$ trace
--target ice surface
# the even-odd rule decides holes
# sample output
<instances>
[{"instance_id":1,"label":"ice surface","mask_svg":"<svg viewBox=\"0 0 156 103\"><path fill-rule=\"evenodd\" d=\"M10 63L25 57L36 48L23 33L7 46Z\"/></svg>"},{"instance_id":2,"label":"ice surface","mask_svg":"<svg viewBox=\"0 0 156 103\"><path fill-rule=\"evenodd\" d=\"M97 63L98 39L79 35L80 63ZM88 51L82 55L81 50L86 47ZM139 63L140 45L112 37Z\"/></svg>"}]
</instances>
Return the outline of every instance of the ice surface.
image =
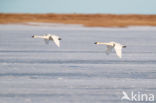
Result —
<instances>
[{"instance_id":1,"label":"ice surface","mask_svg":"<svg viewBox=\"0 0 156 103\"><path fill-rule=\"evenodd\" d=\"M130 92L133 91L137 91L145 93L152 93L156 95L156 27L139 27L117 28L90 28L88 27L59 25L55 26L47 25L40 24L40 26L28 25L13 25L0 25L0 103L123 103L127 102L119 100L122 96L122 91ZM127 45L127 48L123 49L123 58L119 59L114 52L108 56L104 53L105 46L97 46L93 43L97 41L103 41L107 42L112 41L119 42L122 44ZM34 39L30 37L35 34L41 35L46 33L53 33L59 35L62 39L61 44L61 48L57 48L52 42L50 45L45 45L43 39Z\"/></svg>"}]
</instances>

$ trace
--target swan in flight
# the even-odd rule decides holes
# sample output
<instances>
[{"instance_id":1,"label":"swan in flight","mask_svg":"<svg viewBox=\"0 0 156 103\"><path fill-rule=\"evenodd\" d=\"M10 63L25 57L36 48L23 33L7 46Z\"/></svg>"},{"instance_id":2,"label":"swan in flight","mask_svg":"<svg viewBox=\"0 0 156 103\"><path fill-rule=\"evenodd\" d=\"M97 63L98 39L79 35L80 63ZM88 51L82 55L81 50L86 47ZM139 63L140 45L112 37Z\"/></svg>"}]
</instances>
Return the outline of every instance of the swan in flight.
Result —
<instances>
[{"instance_id":1,"label":"swan in flight","mask_svg":"<svg viewBox=\"0 0 156 103\"><path fill-rule=\"evenodd\" d=\"M126 48L126 46L119 43L113 42L106 43L104 42L96 42L93 44L101 45L99 44L104 45L108 46L107 47L106 51L105 52L108 56L111 52L114 47L116 53L119 58L122 58L122 48Z\"/></svg>"},{"instance_id":2,"label":"swan in flight","mask_svg":"<svg viewBox=\"0 0 156 103\"><path fill-rule=\"evenodd\" d=\"M59 47L60 47L60 41L58 41L62 39L58 36L49 34L47 34L42 36L34 35L33 34L32 38L40 38L44 39L45 43L48 44L49 44L50 39L51 40Z\"/></svg>"}]
</instances>

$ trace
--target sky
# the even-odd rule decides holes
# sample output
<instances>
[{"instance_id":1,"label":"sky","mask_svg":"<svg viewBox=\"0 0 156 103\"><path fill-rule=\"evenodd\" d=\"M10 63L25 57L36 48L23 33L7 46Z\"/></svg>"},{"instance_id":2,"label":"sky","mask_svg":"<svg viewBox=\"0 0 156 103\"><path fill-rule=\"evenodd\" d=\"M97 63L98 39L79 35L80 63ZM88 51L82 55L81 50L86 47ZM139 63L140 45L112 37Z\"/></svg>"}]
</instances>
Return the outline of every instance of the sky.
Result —
<instances>
[{"instance_id":1,"label":"sky","mask_svg":"<svg viewBox=\"0 0 156 103\"><path fill-rule=\"evenodd\" d=\"M88 13L86 14L92 13L96 13L115 14L156 14L156 0L0 0L0 13Z\"/></svg>"}]
</instances>

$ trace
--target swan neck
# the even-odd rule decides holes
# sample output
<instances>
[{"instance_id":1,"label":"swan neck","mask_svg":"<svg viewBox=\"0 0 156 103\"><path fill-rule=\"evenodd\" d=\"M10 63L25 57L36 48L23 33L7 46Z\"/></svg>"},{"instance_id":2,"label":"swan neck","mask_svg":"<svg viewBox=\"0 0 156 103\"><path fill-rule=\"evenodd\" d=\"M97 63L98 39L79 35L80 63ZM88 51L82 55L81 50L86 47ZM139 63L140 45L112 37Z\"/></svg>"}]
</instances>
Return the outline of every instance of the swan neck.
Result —
<instances>
[{"instance_id":1,"label":"swan neck","mask_svg":"<svg viewBox=\"0 0 156 103\"><path fill-rule=\"evenodd\" d=\"M108 43L102 42L97 42L97 44L104 45L108 45Z\"/></svg>"},{"instance_id":2,"label":"swan neck","mask_svg":"<svg viewBox=\"0 0 156 103\"><path fill-rule=\"evenodd\" d=\"M39 36L35 35L34 38L46 38L43 36Z\"/></svg>"}]
</instances>

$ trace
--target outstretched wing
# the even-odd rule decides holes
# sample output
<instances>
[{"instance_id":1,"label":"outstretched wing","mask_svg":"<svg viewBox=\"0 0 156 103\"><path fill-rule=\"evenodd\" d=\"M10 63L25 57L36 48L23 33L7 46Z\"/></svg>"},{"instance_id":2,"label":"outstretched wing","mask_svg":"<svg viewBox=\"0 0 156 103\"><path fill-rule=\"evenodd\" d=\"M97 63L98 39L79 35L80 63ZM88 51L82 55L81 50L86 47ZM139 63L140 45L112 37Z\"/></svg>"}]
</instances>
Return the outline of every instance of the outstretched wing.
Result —
<instances>
[{"instance_id":1,"label":"outstretched wing","mask_svg":"<svg viewBox=\"0 0 156 103\"><path fill-rule=\"evenodd\" d=\"M60 47L60 44L59 37L54 35L51 37L55 44L59 47Z\"/></svg>"},{"instance_id":2,"label":"outstretched wing","mask_svg":"<svg viewBox=\"0 0 156 103\"><path fill-rule=\"evenodd\" d=\"M105 52L108 56L112 51L113 47L113 46L107 45L107 48Z\"/></svg>"},{"instance_id":3,"label":"outstretched wing","mask_svg":"<svg viewBox=\"0 0 156 103\"><path fill-rule=\"evenodd\" d=\"M117 43L116 43L114 48L118 57L121 58L122 58L122 45L121 45Z\"/></svg>"},{"instance_id":4,"label":"outstretched wing","mask_svg":"<svg viewBox=\"0 0 156 103\"><path fill-rule=\"evenodd\" d=\"M45 39L44 38L44 42L47 44L49 44L49 40Z\"/></svg>"}]
</instances>

